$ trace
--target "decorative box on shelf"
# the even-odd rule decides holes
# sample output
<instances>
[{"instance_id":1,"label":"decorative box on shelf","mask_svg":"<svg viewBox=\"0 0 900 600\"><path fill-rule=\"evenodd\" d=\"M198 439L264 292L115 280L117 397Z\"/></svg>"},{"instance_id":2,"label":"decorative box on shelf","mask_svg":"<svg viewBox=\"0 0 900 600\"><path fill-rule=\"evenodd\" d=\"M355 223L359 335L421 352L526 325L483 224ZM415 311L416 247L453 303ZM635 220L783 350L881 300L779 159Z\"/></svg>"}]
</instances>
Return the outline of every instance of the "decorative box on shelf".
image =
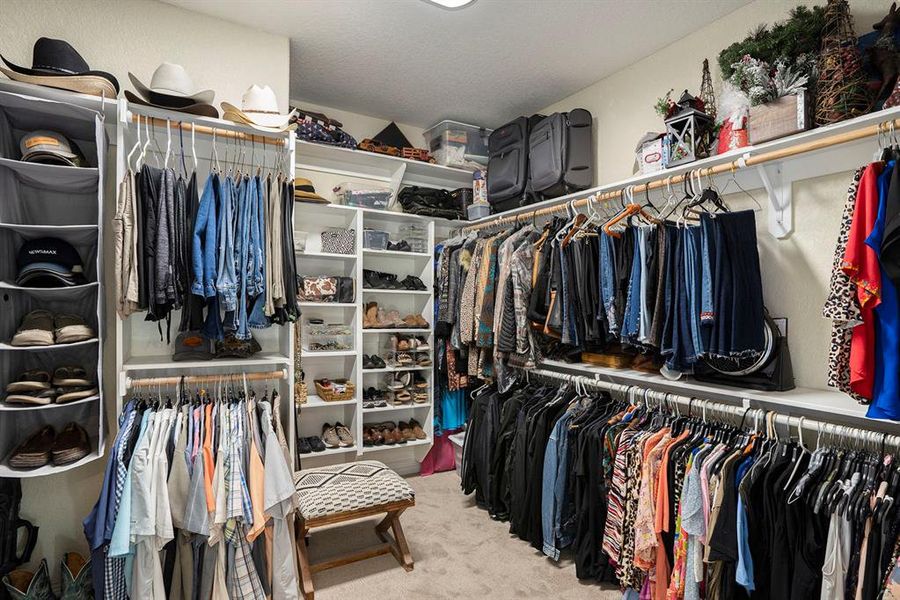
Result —
<instances>
[{"instance_id":1,"label":"decorative box on shelf","mask_svg":"<svg viewBox=\"0 0 900 600\"><path fill-rule=\"evenodd\" d=\"M807 129L809 125L807 93L802 91L794 95L783 96L773 101L760 105L750 107L749 120L749 140L752 145L790 135Z\"/></svg>"},{"instance_id":2,"label":"decorative box on shelf","mask_svg":"<svg viewBox=\"0 0 900 600\"><path fill-rule=\"evenodd\" d=\"M666 168L668 160L668 146L664 135L660 135L657 139L643 142L640 146L637 155L637 160L640 173L644 175L661 171Z\"/></svg>"}]
</instances>

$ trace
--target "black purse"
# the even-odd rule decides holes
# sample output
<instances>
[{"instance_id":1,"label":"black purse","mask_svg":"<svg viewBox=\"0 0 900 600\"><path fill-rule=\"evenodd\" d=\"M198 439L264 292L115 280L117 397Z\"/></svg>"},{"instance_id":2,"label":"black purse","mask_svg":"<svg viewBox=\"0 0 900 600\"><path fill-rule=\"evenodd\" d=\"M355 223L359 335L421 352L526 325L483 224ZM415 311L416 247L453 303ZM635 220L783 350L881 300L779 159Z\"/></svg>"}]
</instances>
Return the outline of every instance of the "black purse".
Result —
<instances>
[{"instance_id":1,"label":"black purse","mask_svg":"<svg viewBox=\"0 0 900 600\"><path fill-rule=\"evenodd\" d=\"M351 277L337 277L338 284L337 287L336 302L350 304L355 302L355 280Z\"/></svg>"}]
</instances>

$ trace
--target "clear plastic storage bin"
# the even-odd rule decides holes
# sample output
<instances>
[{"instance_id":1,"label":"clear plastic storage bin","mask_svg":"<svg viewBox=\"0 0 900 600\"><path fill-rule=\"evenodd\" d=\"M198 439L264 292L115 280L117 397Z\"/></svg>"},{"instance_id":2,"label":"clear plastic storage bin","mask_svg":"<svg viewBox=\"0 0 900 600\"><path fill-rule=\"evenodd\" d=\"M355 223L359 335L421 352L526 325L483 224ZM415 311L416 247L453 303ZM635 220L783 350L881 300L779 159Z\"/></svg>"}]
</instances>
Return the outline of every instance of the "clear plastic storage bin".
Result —
<instances>
[{"instance_id":1,"label":"clear plastic storage bin","mask_svg":"<svg viewBox=\"0 0 900 600\"><path fill-rule=\"evenodd\" d=\"M410 245L412 252L419 253L426 253L429 251L428 244L428 237L426 228L422 225L411 223L400 227L397 241L404 240Z\"/></svg>"},{"instance_id":2,"label":"clear plastic storage bin","mask_svg":"<svg viewBox=\"0 0 900 600\"><path fill-rule=\"evenodd\" d=\"M389 207L392 197L392 193L389 188L350 182L343 182L333 189L336 201L344 205L385 210Z\"/></svg>"},{"instance_id":3,"label":"clear plastic storage bin","mask_svg":"<svg viewBox=\"0 0 900 600\"><path fill-rule=\"evenodd\" d=\"M302 343L303 351L311 353L333 351L352 350L354 339L352 325L340 323L312 323L305 321L302 328Z\"/></svg>"},{"instance_id":4,"label":"clear plastic storage bin","mask_svg":"<svg viewBox=\"0 0 900 600\"><path fill-rule=\"evenodd\" d=\"M426 130L423 134L427 146L438 164L461 167L466 166L468 161L487 165L488 159L488 137L493 130L449 120L444 120Z\"/></svg>"},{"instance_id":5,"label":"clear plastic storage bin","mask_svg":"<svg viewBox=\"0 0 900 600\"><path fill-rule=\"evenodd\" d=\"M363 247L367 249L382 250L387 249L389 238L389 234L384 231L369 229L364 229L363 234Z\"/></svg>"}]
</instances>

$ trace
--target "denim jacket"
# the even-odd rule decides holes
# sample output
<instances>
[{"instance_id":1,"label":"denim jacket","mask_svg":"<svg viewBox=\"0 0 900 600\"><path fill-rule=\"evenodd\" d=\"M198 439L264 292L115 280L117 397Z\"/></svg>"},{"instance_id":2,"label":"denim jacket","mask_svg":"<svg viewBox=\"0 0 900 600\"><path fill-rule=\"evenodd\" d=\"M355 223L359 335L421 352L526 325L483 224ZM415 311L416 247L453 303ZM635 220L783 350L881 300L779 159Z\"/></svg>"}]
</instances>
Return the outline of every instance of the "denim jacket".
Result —
<instances>
[{"instance_id":1,"label":"denim jacket","mask_svg":"<svg viewBox=\"0 0 900 600\"><path fill-rule=\"evenodd\" d=\"M215 297L216 292L216 261L217 237L217 222L216 215L218 200L221 190L218 176L212 173L207 179L200 201L193 232L192 241L192 258L193 274L192 293L205 298Z\"/></svg>"},{"instance_id":2,"label":"denim jacket","mask_svg":"<svg viewBox=\"0 0 900 600\"><path fill-rule=\"evenodd\" d=\"M221 299L222 308L227 311L233 311L236 307L236 276L234 259L235 227L235 213L240 188L236 188L234 178L226 177L222 186L220 218L219 222L220 236L217 250L218 276L215 287Z\"/></svg>"}]
</instances>

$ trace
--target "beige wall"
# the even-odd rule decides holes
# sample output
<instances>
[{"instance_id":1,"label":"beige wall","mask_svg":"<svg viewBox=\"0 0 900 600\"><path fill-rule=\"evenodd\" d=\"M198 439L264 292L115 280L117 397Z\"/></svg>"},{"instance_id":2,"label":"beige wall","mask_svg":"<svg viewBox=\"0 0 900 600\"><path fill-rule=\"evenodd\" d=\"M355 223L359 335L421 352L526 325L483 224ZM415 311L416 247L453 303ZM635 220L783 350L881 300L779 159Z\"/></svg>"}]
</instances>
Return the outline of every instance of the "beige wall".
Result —
<instances>
[{"instance_id":1,"label":"beige wall","mask_svg":"<svg viewBox=\"0 0 900 600\"><path fill-rule=\"evenodd\" d=\"M653 109L656 99L673 87L676 95L686 88L696 94L700 89L702 59L709 58L716 92L720 90L721 78L717 64L718 53L761 23L771 23L785 18L794 5L825 3L793 0L757 0L682 39L662 50L546 108L544 114L580 107L590 110L595 118L595 152L598 184L611 183L631 176L634 162L633 150L639 138L647 131L662 131L664 126ZM786 240L776 240L766 232L766 214L757 214L760 253L766 303L773 316L788 316L790 329L789 339L797 386L825 388L827 354L829 346L829 325L820 315L829 280L833 252L850 173L843 173L795 183L793 192L795 232ZM884 15L889 4L879 0L851 0L857 35L871 31L871 25ZM743 195L729 198L733 208L754 208L754 204ZM750 191L766 207L766 195L759 189Z\"/></svg>"},{"instance_id":2,"label":"beige wall","mask_svg":"<svg viewBox=\"0 0 900 600\"><path fill-rule=\"evenodd\" d=\"M163 60L181 64L187 68L199 89L216 89L216 104L225 99L240 106L241 94L253 83L268 84L276 91L282 111L289 105L289 48L287 38L262 32L151 0L0 0L0 54L16 64L30 66L33 42L42 36L66 39L81 53L92 68L109 71L116 76L122 89L132 89L127 73L131 71L148 84L154 68ZM46 557L54 582L59 580L59 561L65 551L88 552L82 529L82 520L91 509L99 493L106 459L57 475L23 480L22 516L40 527L38 544L33 555L32 568ZM106 322L105 385L108 429L115 431L115 382L114 313L110 309ZM107 232L114 209L114 185L110 179L106 188ZM107 235L105 255L110 256L113 244ZM111 150L108 164L114 172L115 156ZM108 295L106 307L113 306L112 297Z\"/></svg>"},{"instance_id":3,"label":"beige wall","mask_svg":"<svg viewBox=\"0 0 900 600\"><path fill-rule=\"evenodd\" d=\"M178 63L187 69L198 89L215 89L215 105L224 100L240 106L241 96L251 84L270 85L276 93L282 110L287 109L289 96L289 45L286 37L263 32L152 0L1 0L0 6L0 51L10 62L31 67L33 41L42 36L63 39L73 45L93 69L109 71L118 79L121 88L134 90L127 75L130 70L148 86L154 69L163 61Z\"/></svg>"}]
</instances>

